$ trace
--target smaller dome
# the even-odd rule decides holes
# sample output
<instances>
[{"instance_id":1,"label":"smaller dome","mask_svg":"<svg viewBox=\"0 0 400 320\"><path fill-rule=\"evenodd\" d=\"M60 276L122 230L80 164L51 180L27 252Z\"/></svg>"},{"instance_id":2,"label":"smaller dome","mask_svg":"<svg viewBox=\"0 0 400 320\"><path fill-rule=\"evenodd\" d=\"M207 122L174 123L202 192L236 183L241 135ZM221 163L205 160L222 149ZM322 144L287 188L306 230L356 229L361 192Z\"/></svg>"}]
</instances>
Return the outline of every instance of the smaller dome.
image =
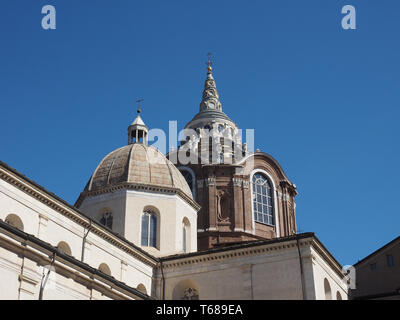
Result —
<instances>
[{"instance_id":1,"label":"smaller dome","mask_svg":"<svg viewBox=\"0 0 400 320\"><path fill-rule=\"evenodd\" d=\"M188 197L193 200L191 191L185 179L177 168L157 149L151 146L139 143L135 143L120 148L109 153L100 163L93 174L84 191L98 191L105 188L125 183L148 185L158 187L163 187L176 189L181 191Z\"/></svg>"}]
</instances>

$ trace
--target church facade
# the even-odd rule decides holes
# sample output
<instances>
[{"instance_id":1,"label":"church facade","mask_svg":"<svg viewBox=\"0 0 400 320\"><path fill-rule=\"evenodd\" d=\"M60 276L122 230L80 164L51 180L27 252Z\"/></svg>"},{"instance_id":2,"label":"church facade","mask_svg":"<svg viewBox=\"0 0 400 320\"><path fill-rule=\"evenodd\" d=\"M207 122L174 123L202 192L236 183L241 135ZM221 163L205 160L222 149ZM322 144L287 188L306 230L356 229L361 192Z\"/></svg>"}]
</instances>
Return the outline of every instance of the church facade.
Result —
<instances>
[{"instance_id":1,"label":"church facade","mask_svg":"<svg viewBox=\"0 0 400 320\"><path fill-rule=\"evenodd\" d=\"M246 143L242 143L239 127L223 112L209 60L206 79L199 111L185 127L185 138L177 150L171 150L166 156L148 143L148 128L139 114L128 128L128 144L109 153L97 166L75 204L71 205L4 163L0 162L0 288L0 299L172 299L179 300L218 299L347 299L347 280L340 265L313 233L297 234L295 197L297 193L296 188L275 159L261 151L250 151Z\"/></svg>"}]
</instances>

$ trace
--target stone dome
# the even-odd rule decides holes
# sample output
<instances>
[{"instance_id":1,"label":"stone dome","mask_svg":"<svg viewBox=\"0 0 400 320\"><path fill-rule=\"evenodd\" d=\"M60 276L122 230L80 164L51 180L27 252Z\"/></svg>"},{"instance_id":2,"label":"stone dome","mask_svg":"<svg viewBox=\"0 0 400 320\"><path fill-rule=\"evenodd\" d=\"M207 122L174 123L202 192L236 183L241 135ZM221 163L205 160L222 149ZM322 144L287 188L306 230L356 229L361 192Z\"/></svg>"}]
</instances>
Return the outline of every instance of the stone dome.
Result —
<instances>
[{"instance_id":1,"label":"stone dome","mask_svg":"<svg viewBox=\"0 0 400 320\"><path fill-rule=\"evenodd\" d=\"M132 184L160 187L181 191L188 197L193 200L191 191L185 179L177 168L159 150L151 146L139 143L133 143L115 150L108 154L100 163L94 172L85 189L86 192L99 191L103 189L127 183Z\"/></svg>"}]
</instances>

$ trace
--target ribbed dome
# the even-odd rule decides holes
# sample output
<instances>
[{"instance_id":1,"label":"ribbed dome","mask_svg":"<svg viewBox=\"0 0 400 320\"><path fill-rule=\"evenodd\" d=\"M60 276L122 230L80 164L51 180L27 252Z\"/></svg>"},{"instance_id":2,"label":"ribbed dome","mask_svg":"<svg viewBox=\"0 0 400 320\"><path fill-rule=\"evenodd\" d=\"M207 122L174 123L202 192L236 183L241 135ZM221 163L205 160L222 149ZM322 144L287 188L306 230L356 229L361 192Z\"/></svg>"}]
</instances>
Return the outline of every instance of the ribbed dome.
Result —
<instances>
[{"instance_id":1,"label":"ribbed dome","mask_svg":"<svg viewBox=\"0 0 400 320\"><path fill-rule=\"evenodd\" d=\"M134 143L118 149L108 154L99 164L86 187L84 191L95 191L122 183L127 183L142 184L160 187L165 187L179 189L192 199L193 199L191 191L185 179L177 168L158 150L154 147L139 143Z\"/></svg>"}]
</instances>

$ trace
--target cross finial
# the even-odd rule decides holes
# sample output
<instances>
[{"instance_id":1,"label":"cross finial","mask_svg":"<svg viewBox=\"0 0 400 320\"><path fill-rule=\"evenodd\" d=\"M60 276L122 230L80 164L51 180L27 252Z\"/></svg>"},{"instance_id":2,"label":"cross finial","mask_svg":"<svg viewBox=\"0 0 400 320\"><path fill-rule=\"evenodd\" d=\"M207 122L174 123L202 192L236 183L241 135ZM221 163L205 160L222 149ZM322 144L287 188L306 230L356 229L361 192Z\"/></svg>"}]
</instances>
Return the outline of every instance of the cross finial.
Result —
<instances>
[{"instance_id":1,"label":"cross finial","mask_svg":"<svg viewBox=\"0 0 400 320\"><path fill-rule=\"evenodd\" d=\"M212 71L212 66L211 68L212 64L211 58L211 54L209 51L207 54L208 58L208 62L206 64L208 67L208 71Z\"/></svg>"},{"instance_id":2,"label":"cross finial","mask_svg":"<svg viewBox=\"0 0 400 320\"><path fill-rule=\"evenodd\" d=\"M145 100L141 98L135 101L138 103L138 108L137 113L140 114L141 112L141 102Z\"/></svg>"}]
</instances>

